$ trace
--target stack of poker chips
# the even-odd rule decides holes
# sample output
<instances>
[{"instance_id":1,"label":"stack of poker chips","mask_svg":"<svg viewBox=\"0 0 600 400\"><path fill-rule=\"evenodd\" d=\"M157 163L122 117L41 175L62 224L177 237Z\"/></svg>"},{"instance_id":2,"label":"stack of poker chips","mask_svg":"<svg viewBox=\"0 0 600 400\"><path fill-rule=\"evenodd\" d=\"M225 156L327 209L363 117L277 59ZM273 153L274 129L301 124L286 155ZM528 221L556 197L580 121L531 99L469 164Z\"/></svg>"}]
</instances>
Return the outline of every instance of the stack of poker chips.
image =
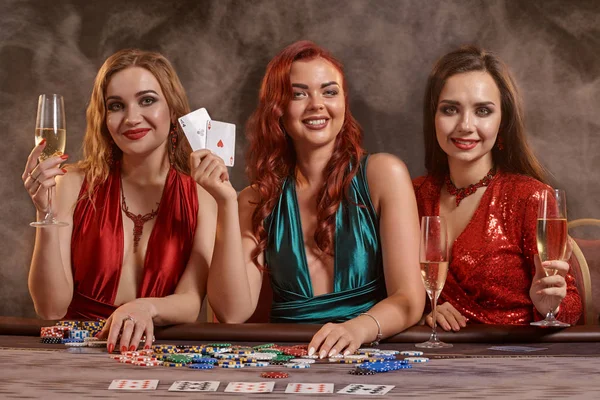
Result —
<instances>
[{"instance_id":1,"label":"stack of poker chips","mask_svg":"<svg viewBox=\"0 0 600 400\"><path fill-rule=\"evenodd\" d=\"M110 355L110 357L121 363L125 363L134 365L144 367L158 366L163 365L163 361L159 360L155 355L154 351L150 349L145 350L131 351L127 351L120 354Z\"/></svg>"},{"instance_id":2,"label":"stack of poker chips","mask_svg":"<svg viewBox=\"0 0 600 400\"><path fill-rule=\"evenodd\" d=\"M61 344L64 338L68 338L69 333L70 329L69 327L59 326L50 326L48 327L41 327L40 334L41 339L41 343L50 344Z\"/></svg>"},{"instance_id":3,"label":"stack of poker chips","mask_svg":"<svg viewBox=\"0 0 600 400\"><path fill-rule=\"evenodd\" d=\"M56 325L47 327L42 327L40 333L42 343L53 344L64 344L68 346L87 346L93 340L95 335L100 332L105 322L104 320L92 321L70 321L66 320L57 322Z\"/></svg>"}]
</instances>

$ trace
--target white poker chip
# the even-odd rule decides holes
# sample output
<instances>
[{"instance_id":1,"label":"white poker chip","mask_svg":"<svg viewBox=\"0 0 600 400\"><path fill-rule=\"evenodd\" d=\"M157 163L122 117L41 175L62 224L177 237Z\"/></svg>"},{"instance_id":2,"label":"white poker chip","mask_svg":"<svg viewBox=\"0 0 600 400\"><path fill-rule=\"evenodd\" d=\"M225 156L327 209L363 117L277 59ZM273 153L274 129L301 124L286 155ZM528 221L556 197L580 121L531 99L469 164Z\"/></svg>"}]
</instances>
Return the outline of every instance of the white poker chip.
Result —
<instances>
[{"instance_id":1,"label":"white poker chip","mask_svg":"<svg viewBox=\"0 0 600 400\"><path fill-rule=\"evenodd\" d=\"M368 356L364 355L347 355L343 357L345 358L344 359L361 360L368 358Z\"/></svg>"},{"instance_id":2,"label":"white poker chip","mask_svg":"<svg viewBox=\"0 0 600 400\"><path fill-rule=\"evenodd\" d=\"M378 353L382 350L374 348L373 348L360 348L355 352L360 354L369 353Z\"/></svg>"},{"instance_id":3,"label":"white poker chip","mask_svg":"<svg viewBox=\"0 0 600 400\"><path fill-rule=\"evenodd\" d=\"M270 365L270 363L268 362L254 362L250 363L246 363L243 365L250 367L266 367Z\"/></svg>"},{"instance_id":4,"label":"white poker chip","mask_svg":"<svg viewBox=\"0 0 600 400\"><path fill-rule=\"evenodd\" d=\"M340 353L336 354L328 357L331 359L343 359L345 356L342 354L338 354Z\"/></svg>"},{"instance_id":5,"label":"white poker chip","mask_svg":"<svg viewBox=\"0 0 600 400\"><path fill-rule=\"evenodd\" d=\"M402 351L399 353L403 356L422 356L423 354L423 352L421 351L412 350L408 351Z\"/></svg>"},{"instance_id":6,"label":"white poker chip","mask_svg":"<svg viewBox=\"0 0 600 400\"><path fill-rule=\"evenodd\" d=\"M276 357L278 355L274 353L266 353L256 352L258 353L254 353L251 355L246 357L251 358L253 358L259 360L270 360Z\"/></svg>"},{"instance_id":7,"label":"white poker chip","mask_svg":"<svg viewBox=\"0 0 600 400\"><path fill-rule=\"evenodd\" d=\"M101 340L97 338L98 337L84 337L84 342L93 342Z\"/></svg>"},{"instance_id":8,"label":"white poker chip","mask_svg":"<svg viewBox=\"0 0 600 400\"><path fill-rule=\"evenodd\" d=\"M290 362L283 365L288 368L301 369L310 368L310 364L306 363L295 363Z\"/></svg>"},{"instance_id":9,"label":"white poker chip","mask_svg":"<svg viewBox=\"0 0 600 400\"><path fill-rule=\"evenodd\" d=\"M380 350L379 353L380 354L395 355L400 353L399 351L395 350Z\"/></svg>"},{"instance_id":10,"label":"white poker chip","mask_svg":"<svg viewBox=\"0 0 600 400\"><path fill-rule=\"evenodd\" d=\"M429 362L429 358L423 357L406 357L404 360L410 363L420 363Z\"/></svg>"},{"instance_id":11,"label":"white poker chip","mask_svg":"<svg viewBox=\"0 0 600 400\"><path fill-rule=\"evenodd\" d=\"M316 354L312 354L314 355L302 355L301 358L306 359L317 359L320 357Z\"/></svg>"},{"instance_id":12,"label":"white poker chip","mask_svg":"<svg viewBox=\"0 0 600 400\"><path fill-rule=\"evenodd\" d=\"M290 359L289 362L294 363L298 363L311 364L316 362L316 360L314 359L307 359L301 358L297 358L295 359Z\"/></svg>"},{"instance_id":13,"label":"white poker chip","mask_svg":"<svg viewBox=\"0 0 600 400\"><path fill-rule=\"evenodd\" d=\"M222 368L243 368L244 366L244 364L220 364L218 365Z\"/></svg>"},{"instance_id":14,"label":"white poker chip","mask_svg":"<svg viewBox=\"0 0 600 400\"><path fill-rule=\"evenodd\" d=\"M83 342L67 342L63 345L70 347L87 347L88 345L87 343Z\"/></svg>"}]
</instances>

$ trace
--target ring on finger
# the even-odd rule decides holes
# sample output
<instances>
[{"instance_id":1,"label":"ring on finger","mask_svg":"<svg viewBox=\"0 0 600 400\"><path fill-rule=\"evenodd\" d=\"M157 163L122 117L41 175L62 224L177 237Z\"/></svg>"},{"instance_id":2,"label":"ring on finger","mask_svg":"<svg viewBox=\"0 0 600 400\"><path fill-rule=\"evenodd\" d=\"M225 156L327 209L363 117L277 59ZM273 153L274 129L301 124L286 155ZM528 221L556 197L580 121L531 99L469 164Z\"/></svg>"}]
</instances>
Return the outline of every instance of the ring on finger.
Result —
<instances>
[{"instance_id":1,"label":"ring on finger","mask_svg":"<svg viewBox=\"0 0 600 400\"><path fill-rule=\"evenodd\" d=\"M124 323L129 320L133 322L134 325L136 321L135 320L131 315L127 315L123 320L123 324Z\"/></svg>"}]
</instances>

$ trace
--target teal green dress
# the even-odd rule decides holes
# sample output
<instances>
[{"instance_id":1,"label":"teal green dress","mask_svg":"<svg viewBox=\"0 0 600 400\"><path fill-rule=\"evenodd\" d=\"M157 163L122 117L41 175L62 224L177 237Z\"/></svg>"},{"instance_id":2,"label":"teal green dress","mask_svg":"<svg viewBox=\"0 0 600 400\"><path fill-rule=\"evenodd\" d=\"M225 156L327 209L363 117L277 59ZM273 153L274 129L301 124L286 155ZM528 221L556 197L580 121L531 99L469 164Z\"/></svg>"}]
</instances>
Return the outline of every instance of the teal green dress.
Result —
<instances>
[{"instance_id":1,"label":"teal green dress","mask_svg":"<svg viewBox=\"0 0 600 400\"><path fill-rule=\"evenodd\" d=\"M273 211L265 221L265 228L268 233L268 242L265 251L265 260L270 277L273 294L271 313L271 322L321 323L332 322L341 322L351 319L368 310L387 296L385 285L379 233L379 221L370 198L366 174L368 156L362 159L357 173L351 183L349 190L349 201L343 201L336 215L334 274L334 285L332 293L314 297L306 256L294 178L287 178L284 182L281 196Z\"/></svg>"}]
</instances>

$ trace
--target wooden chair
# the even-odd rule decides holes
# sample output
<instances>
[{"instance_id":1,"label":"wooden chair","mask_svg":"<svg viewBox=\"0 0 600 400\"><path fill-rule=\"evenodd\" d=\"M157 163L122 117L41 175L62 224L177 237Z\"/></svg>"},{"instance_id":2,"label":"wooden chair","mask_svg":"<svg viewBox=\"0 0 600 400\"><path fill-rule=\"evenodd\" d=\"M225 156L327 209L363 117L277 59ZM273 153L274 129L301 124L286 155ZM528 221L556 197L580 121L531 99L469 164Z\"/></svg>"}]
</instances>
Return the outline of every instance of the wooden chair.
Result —
<instances>
[{"instance_id":1,"label":"wooden chair","mask_svg":"<svg viewBox=\"0 0 600 400\"><path fill-rule=\"evenodd\" d=\"M581 281L578 285L584 306L584 311L585 323L595 325L599 323L600 309L600 220L587 218L574 220L568 223L569 233L577 245L573 247L573 255L579 265L579 270L575 267L572 272L577 280Z\"/></svg>"}]
</instances>

